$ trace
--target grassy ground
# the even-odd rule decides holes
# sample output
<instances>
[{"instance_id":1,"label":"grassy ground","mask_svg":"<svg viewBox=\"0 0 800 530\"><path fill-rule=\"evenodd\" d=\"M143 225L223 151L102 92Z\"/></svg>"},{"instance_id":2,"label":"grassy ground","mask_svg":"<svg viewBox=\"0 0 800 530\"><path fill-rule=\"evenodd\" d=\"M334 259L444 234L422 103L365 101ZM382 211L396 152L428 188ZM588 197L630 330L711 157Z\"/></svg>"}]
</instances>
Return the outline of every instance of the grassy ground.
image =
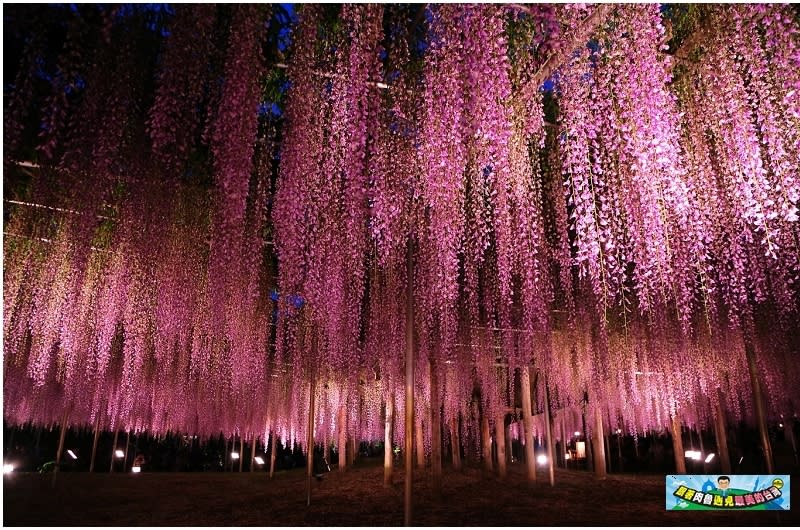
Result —
<instances>
[{"instance_id":1,"label":"grassy ground","mask_svg":"<svg viewBox=\"0 0 800 530\"><path fill-rule=\"evenodd\" d=\"M403 526L403 471L395 468L393 487L382 487L383 468L375 461L362 461L344 473L331 472L321 481L313 480L311 506L306 508L306 480L303 469L279 473L271 481L265 473L168 473L116 474L59 473L55 489L51 487L51 475L18 473L4 478L3 519L4 526L209 526ZM538 483L527 483L522 465L514 464L505 480L484 475L479 469L468 469L459 473L445 469L441 499L435 498L430 487L430 472L414 470L414 524L430 526L478 526L605 525L756 526L799 525L800 519L794 512L667 512L664 507L664 476L612 475L600 482L587 472L556 470L556 488L550 487L543 472Z\"/></svg>"}]
</instances>

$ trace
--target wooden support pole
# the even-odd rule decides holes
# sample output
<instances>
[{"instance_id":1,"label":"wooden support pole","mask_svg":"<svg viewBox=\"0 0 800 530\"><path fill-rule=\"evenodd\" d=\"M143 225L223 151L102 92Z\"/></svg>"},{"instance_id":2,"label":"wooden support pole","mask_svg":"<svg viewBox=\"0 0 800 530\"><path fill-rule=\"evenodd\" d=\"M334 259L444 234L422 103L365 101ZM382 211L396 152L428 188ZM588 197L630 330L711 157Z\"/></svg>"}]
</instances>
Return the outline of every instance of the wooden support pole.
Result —
<instances>
[{"instance_id":1,"label":"wooden support pole","mask_svg":"<svg viewBox=\"0 0 800 530\"><path fill-rule=\"evenodd\" d=\"M724 398L722 390L717 387L714 403L714 426L715 436L721 472L726 475L731 473L731 466L727 436L727 424L724 406L723 408Z\"/></svg>"},{"instance_id":2,"label":"wooden support pole","mask_svg":"<svg viewBox=\"0 0 800 530\"><path fill-rule=\"evenodd\" d=\"M90 473L94 471L94 467L95 465L97 448L100 434L100 428L99 430L100 420L100 415L98 412L96 419L94 429L94 434L92 450L89 469Z\"/></svg>"},{"instance_id":3,"label":"wooden support pole","mask_svg":"<svg viewBox=\"0 0 800 530\"><path fill-rule=\"evenodd\" d=\"M498 413L495 420L495 441L497 449L498 474L500 478L505 478L507 474L506 444L505 441L505 411Z\"/></svg>"},{"instance_id":4,"label":"wooden support pole","mask_svg":"<svg viewBox=\"0 0 800 530\"><path fill-rule=\"evenodd\" d=\"M393 461L393 430L394 408L394 394L392 393L386 403L385 410L384 448L384 486L388 487L392 485Z\"/></svg>"},{"instance_id":5,"label":"wooden support pole","mask_svg":"<svg viewBox=\"0 0 800 530\"><path fill-rule=\"evenodd\" d=\"M67 425L68 415L68 411L65 409L62 417L60 434L58 447L56 457L54 472L52 482L52 487L55 487L56 483L57 475L59 471L62 454L64 450L64 446L66 433L68 429Z\"/></svg>"},{"instance_id":6,"label":"wooden support pole","mask_svg":"<svg viewBox=\"0 0 800 530\"><path fill-rule=\"evenodd\" d=\"M561 440L561 456L560 454L564 469L568 468L568 460L565 458L568 453L568 440L566 430L566 418L562 415L560 420Z\"/></svg>"},{"instance_id":7,"label":"wooden support pole","mask_svg":"<svg viewBox=\"0 0 800 530\"><path fill-rule=\"evenodd\" d=\"M313 369L309 383L309 407L307 431L307 440L306 444L307 456L307 506L310 506L311 498L311 490L313 470L314 452L314 427L315 423L314 419L315 407L315 386Z\"/></svg>"},{"instance_id":8,"label":"wooden support pole","mask_svg":"<svg viewBox=\"0 0 800 530\"><path fill-rule=\"evenodd\" d=\"M416 464L419 469L423 469L425 466L425 457L424 436L422 422L422 418L419 418L415 424L415 436L416 440L415 444L416 448Z\"/></svg>"},{"instance_id":9,"label":"wooden support pole","mask_svg":"<svg viewBox=\"0 0 800 530\"><path fill-rule=\"evenodd\" d=\"M126 472L127 470L127 465L128 457L130 442L130 430L126 430L126 445L124 453L123 470L121 471Z\"/></svg>"},{"instance_id":10,"label":"wooden support pole","mask_svg":"<svg viewBox=\"0 0 800 530\"><path fill-rule=\"evenodd\" d=\"M116 457L116 453L118 438L119 431L115 429L114 436L112 446L112 453L111 458L110 473L113 473L114 469L114 465Z\"/></svg>"},{"instance_id":11,"label":"wooden support pole","mask_svg":"<svg viewBox=\"0 0 800 530\"><path fill-rule=\"evenodd\" d=\"M685 458L682 437L680 420L677 414L672 416L672 438L674 455L676 470L676 474L685 474L686 472Z\"/></svg>"},{"instance_id":12,"label":"wooden support pole","mask_svg":"<svg viewBox=\"0 0 800 530\"><path fill-rule=\"evenodd\" d=\"M324 444L325 444L324 449L323 455L328 471L330 470L330 442L328 438L328 433L326 429Z\"/></svg>"},{"instance_id":13,"label":"wooden support pole","mask_svg":"<svg viewBox=\"0 0 800 530\"><path fill-rule=\"evenodd\" d=\"M413 509L412 502L413 467L412 457L413 453L414 397L414 316L413 299L414 277L413 254L413 244L410 237L407 245L406 308L405 337L406 341L405 364L405 443L404 451L405 469L404 502L404 523L406 527L412 524Z\"/></svg>"},{"instance_id":14,"label":"wooden support pole","mask_svg":"<svg viewBox=\"0 0 800 530\"><path fill-rule=\"evenodd\" d=\"M547 461L550 486L554 486L554 461L555 457L553 432L551 418L551 413L549 389L547 378L546 375L544 379L545 389L545 431L547 447Z\"/></svg>"},{"instance_id":15,"label":"wooden support pole","mask_svg":"<svg viewBox=\"0 0 800 530\"><path fill-rule=\"evenodd\" d=\"M433 493L436 498L441 498L442 478L442 441L441 418L441 405L439 397L438 374L438 368L434 360L430 359L430 383L431 387L430 394L431 426L431 453L432 485Z\"/></svg>"},{"instance_id":16,"label":"wooden support pole","mask_svg":"<svg viewBox=\"0 0 800 530\"><path fill-rule=\"evenodd\" d=\"M513 462L513 440L511 436L511 425L510 423L504 427L504 436L506 451L505 450L506 458L506 463L509 467Z\"/></svg>"},{"instance_id":17,"label":"wooden support pole","mask_svg":"<svg viewBox=\"0 0 800 530\"><path fill-rule=\"evenodd\" d=\"M764 399L760 382L758 375L755 353L755 348L750 339L745 336L745 349L753 394L754 409L764 458L766 467L766 472L770 474L774 473L773 458L766 417Z\"/></svg>"},{"instance_id":18,"label":"wooden support pole","mask_svg":"<svg viewBox=\"0 0 800 530\"><path fill-rule=\"evenodd\" d=\"M796 440L793 427L794 423L794 418L788 416L783 419L783 426L785 439L788 440L792 448L793 457L796 466L798 462L798 458Z\"/></svg>"},{"instance_id":19,"label":"wooden support pole","mask_svg":"<svg viewBox=\"0 0 800 530\"><path fill-rule=\"evenodd\" d=\"M537 481L536 472L535 443L533 433L530 368L526 366L522 368L521 379L521 387L523 415L525 458L528 481Z\"/></svg>"},{"instance_id":20,"label":"wooden support pole","mask_svg":"<svg viewBox=\"0 0 800 530\"><path fill-rule=\"evenodd\" d=\"M251 473L254 472L255 464L255 456L257 445L257 438L254 434L253 437L251 444L251 453L250 466L249 470Z\"/></svg>"},{"instance_id":21,"label":"wooden support pole","mask_svg":"<svg viewBox=\"0 0 800 530\"><path fill-rule=\"evenodd\" d=\"M602 413L600 409L599 403L595 403L595 425L592 446L594 453L595 476L599 479L605 479L607 474L606 465L604 441L604 433Z\"/></svg>"},{"instance_id":22,"label":"wooden support pole","mask_svg":"<svg viewBox=\"0 0 800 530\"><path fill-rule=\"evenodd\" d=\"M462 468L459 425L457 416L450 419L451 448L453 469L459 472Z\"/></svg>"},{"instance_id":23,"label":"wooden support pole","mask_svg":"<svg viewBox=\"0 0 800 530\"><path fill-rule=\"evenodd\" d=\"M239 456L240 454L239 461L239 472L243 471L244 449L244 438L245 437L240 434L240 445Z\"/></svg>"},{"instance_id":24,"label":"wooden support pole","mask_svg":"<svg viewBox=\"0 0 800 530\"><path fill-rule=\"evenodd\" d=\"M338 421L338 470L343 471L347 468L347 445L346 404L342 403L340 407Z\"/></svg>"},{"instance_id":25,"label":"wooden support pole","mask_svg":"<svg viewBox=\"0 0 800 530\"><path fill-rule=\"evenodd\" d=\"M483 462L485 471L491 473L494 469L492 457L491 439L491 435L489 427L489 421L485 411L481 411L481 421L482 453Z\"/></svg>"},{"instance_id":26,"label":"wooden support pole","mask_svg":"<svg viewBox=\"0 0 800 530\"><path fill-rule=\"evenodd\" d=\"M277 447L277 441L275 432L274 427L270 433L270 465L269 478L272 479L274 475L276 461Z\"/></svg>"}]
</instances>

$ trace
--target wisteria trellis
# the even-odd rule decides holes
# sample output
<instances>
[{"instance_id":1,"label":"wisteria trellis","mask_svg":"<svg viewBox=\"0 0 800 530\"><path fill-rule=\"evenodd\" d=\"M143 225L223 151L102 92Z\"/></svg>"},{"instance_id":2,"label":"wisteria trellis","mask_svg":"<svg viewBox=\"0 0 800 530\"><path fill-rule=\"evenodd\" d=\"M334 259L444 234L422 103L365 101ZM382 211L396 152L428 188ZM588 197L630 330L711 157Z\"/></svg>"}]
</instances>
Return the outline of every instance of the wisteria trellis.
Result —
<instances>
[{"instance_id":1,"label":"wisteria trellis","mask_svg":"<svg viewBox=\"0 0 800 530\"><path fill-rule=\"evenodd\" d=\"M545 58L569 42L570 27L593 7L584 5L537 6L524 12L499 5L429 5L423 38L409 30L407 7L344 4L333 26L323 6L301 8L288 64L288 92L277 151L258 85L268 69L261 52L270 19L268 7L178 6L161 37L143 28L142 13L100 9L97 28L73 13L44 100L35 100L36 58L46 44L40 35L28 40L12 93L4 98L5 168L12 168L24 152L26 117L40 116L37 175L15 200L4 228L4 416L8 422L56 423L66 409L70 423L151 431L261 436L273 430L285 441L305 440L309 375L315 374L317 439L334 440L342 427L361 440L382 438L382 404L393 398L396 418L403 417L406 253L413 249L418 393L430 396L429 370L436 369L445 426L461 416L468 444L479 445L473 398L493 422L498 411L513 404L515 369L529 365L548 375L554 409L577 406L586 393L610 425L634 433L665 427L676 412L686 423L706 425L719 387L733 418L748 417L752 408L745 345L755 349L771 415L793 414L798 403L800 272L800 23L790 6L708 6L706 28L695 58L678 62L667 52L663 14L657 5L621 5L560 65L549 94L530 84ZM557 121L546 124L545 96L558 102ZM156 38L164 38L157 60L144 56ZM431 413L422 398L416 411L427 427ZM270 184L275 155L279 160L274 190ZM519 28L528 28L530 40L519 43ZM402 439L405 426L398 420L394 439ZM274 244L277 274L267 245Z\"/></svg>"}]
</instances>

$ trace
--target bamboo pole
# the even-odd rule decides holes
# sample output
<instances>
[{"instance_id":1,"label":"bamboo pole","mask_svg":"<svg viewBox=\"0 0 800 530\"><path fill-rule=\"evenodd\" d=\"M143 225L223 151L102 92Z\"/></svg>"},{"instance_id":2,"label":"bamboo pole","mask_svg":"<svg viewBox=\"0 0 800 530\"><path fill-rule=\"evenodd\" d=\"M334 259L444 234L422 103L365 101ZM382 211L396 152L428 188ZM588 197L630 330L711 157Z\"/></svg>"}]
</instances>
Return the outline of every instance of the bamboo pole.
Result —
<instances>
[{"instance_id":1,"label":"bamboo pole","mask_svg":"<svg viewBox=\"0 0 800 530\"><path fill-rule=\"evenodd\" d=\"M55 488L58 471L59 473L61 459L64 448L65 438L67 430L67 425L68 413L67 409L65 409L62 417L60 434L53 477L51 486Z\"/></svg>"},{"instance_id":2,"label":"bamboo pole","mask_svg":"<svg viewBox=\"0 0 800 530\"><path fill-rule=\"evenodd\" d=\"M755 358L755 348L750 339L745 336L745 349L753 394L754 409L766 466L767 473L771 474L774 472L773 467L773 456L766 418L765 406Z\"/></svg>"},{"instance_id":3,"label":"bamboo pole","mask_svg":"<svg viewBox=\"0 0 800 530\"><path fill-rule=\"evenodd\" d=\"M604 440L604 429L602 415L600 408L599 403L595 403L595 426L592 446L594 453L595 476L599 479L605 479L607 474L606 466Z\"/></svg>"},{"instance_id":4,"label":"bamboo pole","mask_svg":"<svg viewBox=\"0 0 800 530\"><path fill-rule=\"evenodd\" d=\"M413 297L414 275L412 242L410 238L407 245L406 312L405 332L406 338L405 365L405 446L404 450L405 470L404 501L404 525L409 527L412 523L413 510L412 501L413 465L412 459L413 451L414 399L414 318Z\"/></svg>"},{"instance_id":5,"label":"bamboo pole","mask_svg":"<svg viewBox=\"0 0 800 530\"><path fill-rule=\"evenodd\" d=\"M118 438L119 430L115 429L112 447L111 464L109 473L113 473L114 469L114 465L116 457L116 453Z\"/></svg>"},{"instance_id":6,"label":"bamboo pole","mask_svg":"<svg viewBox=\"0 0 800 530\"><path fill-rule=\"evenodd\" d=\"M551 420L551 414L549 388L547 378L546 374L544 379L545 391L545 432L547 439L547 458L550 487L554 486L554 459L555 455L554 450L554 445L553 432Z\"/></svg>"},{"instance_id":7,"label":"bamboo pole","mask_svg":"<svg viewBox=\"0 0 800 530\"><path fill-rule=\"evenodd\" d=\"M269 478L272 479L274 475L276 460L276 456L277 450L276 441L277 443L274 427L270 433L270 443L271 447L270 458L270 465Z\"/></svg>"},{"instance_id":8,"label":"bamboo pole","mask_svg":"<svg viewBox=\"0 0 800 530\"><path fill-rule=\"evenodd\" d=\"M94 471L95 461L100 432L99 426L100 422L100 416L98 412L95 423L94 430L94 434L92 450L90 463L89 470L90 473Z\"/></svg>"},{"instance_id":9,"label":"bamboo pole","mask_svg":"<svg viewBox=\"0 0 800 530\"><path fill-rule=\"evenodd\" d=\"M731 474L731 466L727 436L727 425L725 411L723 407L724 397L721 389L717 388L714 404L714 424L715 436L720 467L723 474Z\"/></svg>"},{"instance_id":10,"label":"bamboo pole","mask_svg":"<svg viewBox=\"0 0 800 530\"><path fill-rule=\"evenodd\" d=\"M431 358L430 363L430 381L431 389L430 393L431 425L431 454L432 484L434 496L438 498L441 497L442 479L442 440L441 417L441 406L439 396L439 392L437 366L435 361Z\"/></svg>"},{"instance_id":11,"label":"bamboo pole","mask_svg":"<svg viewBox=\"0 0 800 530\"><path fill-rule=\"evenodd\" d=\"M392 485L393 459L393 430L394 408L394 394L392 393L386 403L385 414L384 447L384 486L388 487Z\"/></svg>"},{"instance_id":12,"label":"bamboo pole","mask_svg":"<svg viewBox=\"0 0 800 530\"><path fill-rule=\"evenodd\" d=\"M498 473L499 477L504 478L507 476L507 463L506 454L505 431L505 412L503 411L497 414L495 421L495 441L497 449Z\"/></svg>"},{"instance_id":13,"label":"bamboo pole","mask_svg":"<svg viewBox=\"0 0 800 530\"><path fill-rule=\"evenodd\" d=\"M313 470L314 452L314 431L315 393L315 385L313 371L312 372L309 385L309 408L307 432L307 445L306 443L307 452L307 506L310 506L311 498L311 490Z\"/></svg>"},{"instance_id":14,"label":"bamboo pole","mask_svg":"<svg viewBox=\"0 0 800 530\"><path fill-rule=\"evenodd\" d=\"M462 468L459 425L457 416L450 419L451 447L453 469L459 472Z\"/></svg>"},{"instance_id":15,"label":"bamboo pole","mask_svg":"<svg viewBox=\"0 0 800 530\"><path fill-rule=\"evenodd\" d=\"M533 435L532 414L531 391L530 368L526 366L522 368L521 379L521 385L523 416L524 444L525 450L525 457L527 472L527 477L529 481L537 481L536 475L535 444Z\"/></svg>"},{"instance_id":16,"label":"bamboo pole","mask_svg":"<svg viewBox=\"0 0 800 530\"><path fill-rule=\"evenodd\" d=\"M674 456L677 474L685 474L686 472L685 458L682 437L680 420L676 414L672 416L672 436Z\"/></svg>"}]
</instances>

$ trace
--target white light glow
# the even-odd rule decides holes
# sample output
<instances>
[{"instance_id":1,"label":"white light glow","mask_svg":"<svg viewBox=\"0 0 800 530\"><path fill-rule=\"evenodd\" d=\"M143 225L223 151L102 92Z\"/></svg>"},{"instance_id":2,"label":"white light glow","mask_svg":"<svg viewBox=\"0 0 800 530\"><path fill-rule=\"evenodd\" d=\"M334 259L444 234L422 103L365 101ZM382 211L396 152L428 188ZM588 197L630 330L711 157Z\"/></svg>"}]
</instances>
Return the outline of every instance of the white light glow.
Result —
<instances>
[{"instance_id":1,"label":"white light glow","mask_svg":"<svg viewBox=\"0 0 800 530\"><path fill-rule=\"evenodd\" d=\"M124 457L124 453L123 451L118 449L118 450L115 451L115 456L118 458L122 458Z\"/></svg>"},{"instance_id":2,"label":"white light glow","mask_svg":"<svg viewBox=\"0 0 800 530\"><path fill-rule=\"evenodd\" d=\"M574 434L576 436L580 436L581 434L581 432L579 431L575 431Z\"/></svg>"},{"instance_id":3,"label":"white light glow","mask_svg":"<svg viewBox=\"0 0 800 530\"><path fill-rule=\"evenodd\" d=\"M784 427L783 423L779 423L779 427L782 428Z\"/></svg>"},{"instance_id":4,"label":"white light glow","mask_svg":"<svg viewBox=\"0 0 800 530\"><path fill-rule=\"evenodd\" d=\"M565 456L565 460L567 460L571 459L571 457L570 453L566 453Z\"/></svg>"},{"instance_id":5,"label":"white light glow","mask_svg":"<svg viewBox=\"0 0 800 530\"><path fill-rule=\"evenodd\" d=\"M616 434L621 434L622 432L622 430L618 428L616 431Z\"/></svg>"},{"instance_id":6,"label":"white light glow","mask_svg":"<svg viewBox=\"0 0 800 530\"><path fill-rule=\"evenodd\" d=\"M138 473L141 472L141 467L139 466L133 466L132 468L132 472L134 473Z\"/></svg>"},{"instance_id":7,"label":"white light glow","mask_svg":"<svg viewBox=\"0 0 800 530\"><path fill-rule=\"evenodd\" d=\"M541 465L543 465L547 464L547 456L543 454L541 454L537 456L537 463Z\"/></svg>"},{"instance_id":8,"label":"white light glow","mask_svg":"<svg viewBox=\"0 0 800 530\"><path fill-rule=\"evenodd\" d=\"M72 459L77 460L78 457L76 455L72 450L68 450L67 452Z\"/></svg>"},{"instance_id":9,"label":"white light glow","mask_svg":"<svg viewBox=\"0 0 800 530\"><path fill-rule=\"evenodd\" d=\"M259 465L263 465L264 463L264 461L262 457L258 456L253 460Z\"/></svg>"},{"instance_id":10,"label":"white light glow","mask_svg":"<svg viewBox=\"0 0 800 530\"><path fill-rule=\"evenodd\" d=\"M8 464L4 463L3 468L3 474L10 474L14 469L14 465L12 464Z\"/></svg>"},{"instance_id":11,"label":"white light glow","mask_svg":"<svg viewBox=\"0 0 800 530\"><path fill-rule=\"evenodd\" d=\"M239 459L240 456L238 452L232 452L231 454L231 458L235 460L238 459Z\"/></svg>"},{"instance_id":12,"label":"white light glow","mask_svg":"<svg viewBox=\"0 0 800 530\"><path fill-rule=\"evenodd\" d=\"M688 450L686 451L685 452L685 457L688 458L695 460L700 460L702 457L700 451Z\"/></svg>"},{"instance_id":13,"label":"white light glow","mask_svg":"<svg viewBox=\"0 0 800 530\"><path fill-rule=\"evenodd\" d=\"M715 457L715 453L711 453L706 457L705 462L706 463L710 463L713 459Z\"/></svg>"}]
</instances>

